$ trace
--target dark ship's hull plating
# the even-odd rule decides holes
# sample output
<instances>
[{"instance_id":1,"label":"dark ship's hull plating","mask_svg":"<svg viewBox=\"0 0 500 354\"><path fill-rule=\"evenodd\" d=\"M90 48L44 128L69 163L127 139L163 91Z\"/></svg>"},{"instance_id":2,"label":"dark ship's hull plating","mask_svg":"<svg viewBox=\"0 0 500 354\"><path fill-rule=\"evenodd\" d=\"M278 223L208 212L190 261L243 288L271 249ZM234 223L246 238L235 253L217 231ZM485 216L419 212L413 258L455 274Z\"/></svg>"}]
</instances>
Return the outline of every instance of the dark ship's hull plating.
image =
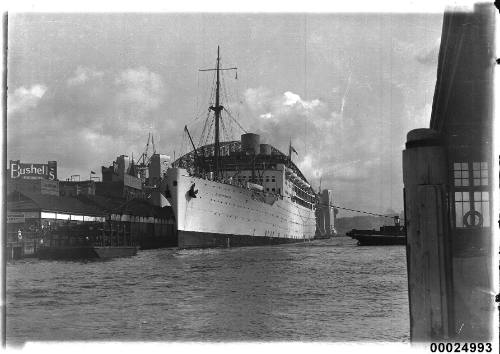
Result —
<instances>
[{"instance_id":1,"label":"dark ship's hull plating","mask_svg":"<svg viewBox=\"0 0 500 354\"><path fill-rule=\"evenodd\" d=\"M261 236L242 235L218 233L207 233L188 231L179 231L178 234L179 248L185 249L192 248L211 248L253 246L274 245L279 244L300 242L304 240L284 238Z\"/></svg>"}]
</instances>

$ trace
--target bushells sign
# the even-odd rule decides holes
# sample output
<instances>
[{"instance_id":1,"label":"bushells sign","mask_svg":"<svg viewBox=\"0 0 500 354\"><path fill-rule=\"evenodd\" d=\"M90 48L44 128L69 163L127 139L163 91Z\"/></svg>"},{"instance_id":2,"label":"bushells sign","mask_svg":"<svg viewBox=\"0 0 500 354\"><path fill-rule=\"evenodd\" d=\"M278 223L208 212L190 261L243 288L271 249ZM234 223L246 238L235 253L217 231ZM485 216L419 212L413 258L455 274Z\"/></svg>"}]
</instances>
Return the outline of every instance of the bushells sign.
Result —
<instances>
[{"instance_id":1,"label":"bushells sign","mask_svg":"<svg viewBox=\"0 0 500 354\"><path fill-rule=\"evenodd\" d=\"M40 179L57 180L57 161L50 161L46 164L26 163L21 163L19 160L15 161L11 160L9 164L10 166L10 172L9 174L10 178L15 179L21 178L26 179Z\"/></svg>"}]
</instances>

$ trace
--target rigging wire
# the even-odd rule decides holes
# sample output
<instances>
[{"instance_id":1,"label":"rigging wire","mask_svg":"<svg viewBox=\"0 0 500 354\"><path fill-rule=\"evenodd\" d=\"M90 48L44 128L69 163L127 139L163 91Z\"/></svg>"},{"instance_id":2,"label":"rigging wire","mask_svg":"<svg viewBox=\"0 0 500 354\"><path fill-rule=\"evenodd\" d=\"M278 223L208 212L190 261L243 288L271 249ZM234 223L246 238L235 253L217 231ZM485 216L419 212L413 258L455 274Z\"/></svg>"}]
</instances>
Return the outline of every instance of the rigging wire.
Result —
<instances>
[{"instance_id":1,"label":"rigging wire","mask_svg":"<svg viewBox=\"0 0 500 354\"><path fill-rule=\"evenodd\" d=\"M220 122L221 124L223 135L223 141L229 141L230 139L230 135L229 137L228 130L224 122L225 120L221 118Z\"/></svg>"},{"instance_id":2,"label":"rigging wire","mask_svg":"<svg viewBox=\"0 0 500 354\"><path fill-rule=\"evenodd\" d=\"M239 121L235 119L230 112L230 111L225 108L224 109L224 110L228 115L238 126L244 133L247 133L247 130L238 122Z\"/></svg>"},{"instance_id":3,"label":"rigging wire","mask_svg":"<svg viewBox=\"0 0 500 354\"><path fill-rule=\"evenodd\" d=\"M351 211L361 213L375 216L389 218L394 219L394 216L390 216L381 214L374 213L366 211L359 210L347 208L339 206L332 204L326 204L320 203L319 205L323 206L327 206L332 207L339 209Z\"/></svg>"},{"instance_id":4,"label":"rigging wire","mask_svg":"<svg viewBox=\"0 0 500 354\"><path fill-rule=\"evenodd\" d=\"M315 205L320 206L332 207L334 208L344 210L351 211L359 213L371 215L381 217L393 219L396 217L392 216L375 213L361 210L348 208L333 204L329 203L318 203ZM283 198L287 198L292 199L292 197L290 196L283 196ZM403 220L405 219L400 219Z\"/></svg>"},{"instance_id":5,"label":"rigging wire","mask_svg":"<svg viewBox=\"0 0 500 354\"><path fill-rule=\"evenodd\" d=\"M222 85L222 95L225 103L231 102L230 99L227 88L224 74L221 75L222 81L221 79ZM233 131L231 121L227 121L229 126L226 130L226 140L233 140L234 136L233 135ZM226 111L226 112L230 109L223 106Z\"/></svg>"},{"instance_id":6,"label":"rigging wire","mask_svg":"<svg viewBox=\"0 0 500 354\"><path fill-rule=\"evenodd\" d=\"M210 140L213 140L212 133L212 129L214 125L215 119L210 119L210 123L208 132L207 133L205 141L203 145L208 145Z\"/></svg>"},{"instance_id":7,"label":"rigging wire","mask_svg":"<svg viewBox=\"0 0 500 354\"><path fill-rule=\"evenodd\" d=\"M206 116L203 129L201 134L200 137L198 146L202 146L204 140L203 140L206 133L206 131L208 124L210 116L210 108L208 108L207 112L207 116Z\"/></svg>"}]
</instances>

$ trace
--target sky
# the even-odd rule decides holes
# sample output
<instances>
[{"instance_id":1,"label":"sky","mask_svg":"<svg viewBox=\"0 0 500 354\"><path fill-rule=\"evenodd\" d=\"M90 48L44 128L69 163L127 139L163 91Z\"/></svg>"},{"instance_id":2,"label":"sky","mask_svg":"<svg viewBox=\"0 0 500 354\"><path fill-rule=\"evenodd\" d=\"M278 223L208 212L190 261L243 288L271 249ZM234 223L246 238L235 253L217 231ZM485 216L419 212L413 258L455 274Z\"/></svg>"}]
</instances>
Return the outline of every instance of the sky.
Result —
<instances>
[{"instance_id":1,"label":"sky","mask_svg":"<svg viewBox=\"0 0 500 354\"><path fill-rule=\"evenodd\" d=\"M7 160L41 163L56 159L60 181L78 173L85 180L93 170L100 176L101 166L109 166L118 155L138 156L144 151L149 132L153 133L156 151L170 156L186 153L189 146L182 128L187 124L195 141L199 142L210 101L213 73L198 70L214 67L219 44L223 67L238 67L237 71L225 71L223 79L223 104L247 131L261 134L261 142L270 144L286 153L290 138L297 153L294 160L314 188L333 189L337 205L378 213L403 209L402 153L408 130L429 126L443 14L340 13L250 14L150 13L49 13L27 14L18 13L9 15L8 43ZM242 132L226 115L227 139L238 139Z\"/></svg>"}]
</instances>

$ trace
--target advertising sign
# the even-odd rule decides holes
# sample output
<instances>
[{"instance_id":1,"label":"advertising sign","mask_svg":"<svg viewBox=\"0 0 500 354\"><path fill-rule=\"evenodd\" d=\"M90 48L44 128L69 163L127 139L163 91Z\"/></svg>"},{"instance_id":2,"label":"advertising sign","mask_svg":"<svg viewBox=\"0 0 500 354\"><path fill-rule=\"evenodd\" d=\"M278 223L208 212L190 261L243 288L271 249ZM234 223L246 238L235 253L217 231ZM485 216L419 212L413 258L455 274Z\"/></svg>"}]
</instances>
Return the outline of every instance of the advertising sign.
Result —
<instances>
[{"instance_id":1,"label":"advertising sign","mask_svg":"<svg viewBox=\"0 0 500 354\"><path fill-rule=\"evenodd\" d=\"M25 223L25 217L24 213L20 212L18 213L12 212L8 212L7 217L7 222L8 224L13 223Z\"/></svg>"},{"instance_id":2,"label":"advertising sign","mask_svg":"<svg viewBox=\"0 0 500 354\"><path fill-rule=\"evenodd\" d=\"M21 163L19 160L15 161L11 160L9 164L10 168L9 173L10 178L15 179L21 178L24 179L40 179L57 180L57 161L50 161L46 164L28 163Z\"/></svg>"}]
</instances>

